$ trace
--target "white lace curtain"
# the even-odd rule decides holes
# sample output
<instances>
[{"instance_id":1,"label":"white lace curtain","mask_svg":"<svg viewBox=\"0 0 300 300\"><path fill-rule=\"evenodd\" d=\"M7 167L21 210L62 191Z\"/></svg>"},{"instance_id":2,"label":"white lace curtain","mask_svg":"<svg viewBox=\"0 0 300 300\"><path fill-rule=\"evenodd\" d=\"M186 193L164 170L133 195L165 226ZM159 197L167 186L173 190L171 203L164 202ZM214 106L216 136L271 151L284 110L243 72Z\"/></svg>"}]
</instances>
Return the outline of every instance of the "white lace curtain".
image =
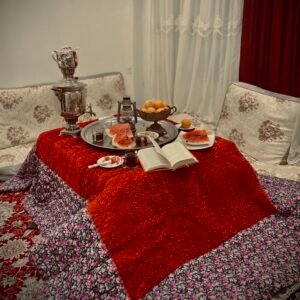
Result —
<instances>
[{"instance_id":1,"label":"white lace curtain","mask_svg":"<svg viewBox=\"0 0 300 300\"><path fill-rule=\"evenodd\" d=\"M216 125L218 120L227 87L233 81L238 80L238 75L243 4L243 0L134 0L134 52L135 96L138 101L142 101L148 98L164 98L180 110L197 115L205 121Z\"/></svg>"}]
</instances>

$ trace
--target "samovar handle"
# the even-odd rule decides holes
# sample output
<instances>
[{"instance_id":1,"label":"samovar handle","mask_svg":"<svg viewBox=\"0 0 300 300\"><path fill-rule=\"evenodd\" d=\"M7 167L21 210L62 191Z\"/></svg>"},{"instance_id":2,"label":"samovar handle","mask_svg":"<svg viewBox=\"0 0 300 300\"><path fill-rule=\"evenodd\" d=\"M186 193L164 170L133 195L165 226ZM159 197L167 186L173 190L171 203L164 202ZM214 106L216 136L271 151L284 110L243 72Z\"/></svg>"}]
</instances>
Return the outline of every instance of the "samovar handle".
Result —
<instances>
[{"instance_id":1,"label":"samovar handle","mask_svg":"<svg viewBox=\"0 0 300 300\"><path fill-rule=\"evenodd\" d=\"M54 50L51 54L52 57L56 63L58 63L57 54L56 50L55 52Z\"/></svg>"}]
</instances>

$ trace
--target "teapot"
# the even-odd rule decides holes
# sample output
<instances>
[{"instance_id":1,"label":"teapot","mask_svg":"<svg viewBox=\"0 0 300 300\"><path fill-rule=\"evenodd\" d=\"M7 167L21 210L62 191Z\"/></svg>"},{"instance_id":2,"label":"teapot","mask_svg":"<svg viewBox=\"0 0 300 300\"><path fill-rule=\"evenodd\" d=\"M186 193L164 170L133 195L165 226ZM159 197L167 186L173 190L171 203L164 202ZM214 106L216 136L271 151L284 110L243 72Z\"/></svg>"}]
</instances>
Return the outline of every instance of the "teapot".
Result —
<instances>
[{"instance_id":1,"label":"teapot","mask_svg":"<svg viewBox=\"0 0 300 300\"><path fill-rule=\"evenodd\" d=\"M54 60L58 65L62 72L64 77L72 77L78 64L78 59L76 51L69 46L65 45L60 50L56 50L52 52L52 57Z\"/></svg>"}]
</instances>

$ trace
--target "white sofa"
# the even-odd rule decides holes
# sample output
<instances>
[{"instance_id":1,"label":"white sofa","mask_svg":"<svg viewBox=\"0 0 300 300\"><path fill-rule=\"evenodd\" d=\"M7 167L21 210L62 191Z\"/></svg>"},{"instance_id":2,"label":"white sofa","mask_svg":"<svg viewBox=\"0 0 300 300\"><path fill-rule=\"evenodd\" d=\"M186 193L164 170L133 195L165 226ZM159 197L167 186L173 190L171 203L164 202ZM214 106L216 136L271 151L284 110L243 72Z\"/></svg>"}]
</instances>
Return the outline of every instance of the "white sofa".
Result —
<instances>
[{"instance_id":1,"label":"white sofa","mask_svg":"<svg viewBox=\"0 0 300 300\"><path fill-rule=\"evenodd\" d=\"M34 144L39 134L44 131L59 127L63 127L63 119L60 115L60 102L51 89L53 84L41 84L37 85L17 88L0 89L0 180L5 180L12 175L14 175L24 160ZM117 101L121 101L125 94L125 87L122 74L118 72L114 72L79 78L79 80L87 85L87 93L86 104L91 104L97 118L117 112ZM88 119L90 116L86 114L81 117L81 121Z\"/></svg>"}]
</instances>

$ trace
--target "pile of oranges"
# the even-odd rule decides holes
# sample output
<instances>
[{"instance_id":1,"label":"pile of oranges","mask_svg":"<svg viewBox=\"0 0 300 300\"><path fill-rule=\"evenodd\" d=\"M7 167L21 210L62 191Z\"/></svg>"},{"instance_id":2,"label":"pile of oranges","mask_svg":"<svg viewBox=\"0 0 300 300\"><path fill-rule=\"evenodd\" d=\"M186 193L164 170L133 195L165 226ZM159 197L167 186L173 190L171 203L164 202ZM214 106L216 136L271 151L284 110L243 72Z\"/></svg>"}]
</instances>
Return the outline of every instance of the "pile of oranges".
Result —
<instances>
[{"instance_id":1,"label":"pile of oranges","mask_svg":"<svg viewBox=\"0 0 300 300\"><path fill-rule=\"evenodd\" d=\"M150 113L155 113L160 112L164 110L169 108L169 106L166 101L158 99L150 99L145 101L141 109L143 112Z\"/></svg>"}]
</instances>

